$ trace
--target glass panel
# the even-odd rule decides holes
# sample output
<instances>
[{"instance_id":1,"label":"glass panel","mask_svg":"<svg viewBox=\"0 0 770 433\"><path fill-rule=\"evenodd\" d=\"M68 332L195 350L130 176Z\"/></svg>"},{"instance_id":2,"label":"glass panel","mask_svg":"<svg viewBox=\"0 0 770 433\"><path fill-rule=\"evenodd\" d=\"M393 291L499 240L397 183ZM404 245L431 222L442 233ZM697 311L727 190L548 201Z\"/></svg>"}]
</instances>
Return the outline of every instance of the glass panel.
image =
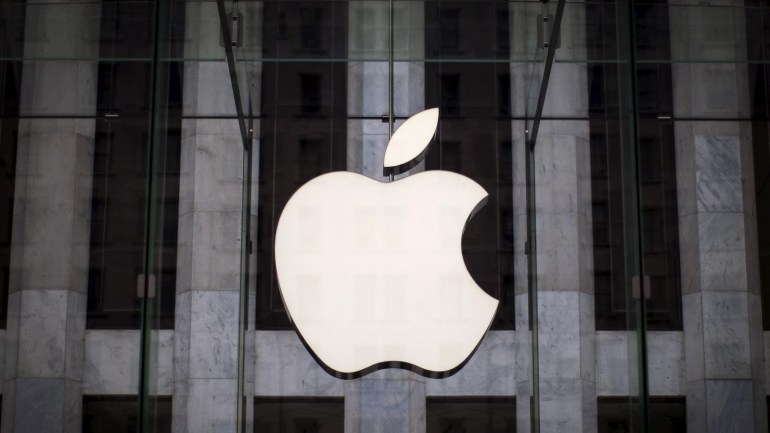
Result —
<instances>
[{"instance_id":1,"label":"glass panel","mask_svg":"<svg viewBox=\"0 0 770 433\"><path fill-rule=\"evenodd\" d=\"M148 194L153 139L155 65L152 58L156 39L155 2L139 1L131 2L84 2L70 3L4 2L0 8L0 93L2 97L0 125L0 151L3 170L0 269L2 281L2 325L6 325L4 353L20 362L7 368L9 388L4 390L3 431L35 431L43 425L66 431L103 431L88 413L92 396L121 395L122 402L132 407L133 415L118 418L125 429L142 428L142 413L151 407L165 407L165 421L154 420L170 429L170 402L142 404L148 388L140 385L142 373L149 371L141 356L155 357L143 348L141 332L143 317L155 317L156 329L174 326L174 268L176 260L176 217L157 232L170 247L164 260L175 263L168 278L164 278L162 295L139 282L151 281L145 260L147 242ZM171 153L162 163L178 173L178 159ZM169 197L175 197L179 177L165 188ZM155 293L157 308L148 308L142 301ZM158 387L151 395L171 396L169 387ZM168 79L171 88L179 93L180 77ZM165 331L165 345L171 342L171 331ZM30 411L14 411L18 407L35 408Z\"/></svg>"},{"instance_id":2,"label":"glass panel","mask_svg":"<svg viewBox=\"0 0 770 433\"><path fill-rule=\"evenodd\" d=\"M467 225L463 238L463 254L466 265L480 287L501 301L493 329L514 329L513 272L513 241L512 146L510 112L510 70L508 65L454 62L450 63L432 62L425 64L426 106L438 106L443 114L434 150L426 156L425 168L429 170L446 170L462 174L476 180L489 194L486 206L474 215ZM479 37L479 44L486 45L495 34L487 31L486 39ZM487 19L496 13L495 3L487 6ZM437 9L440 15L443 9L432 4L427 4ZM478 4L472 7L478 11Z\"/></svg>"},{"instance_id":3,"label":"glass panel","mask_svg":"<svg viewBox=\"0 0 770 433\"><path fill-rule=\"evenodd\" d=\"M648 323L650 329L671 330L681 329L681 303L679 269L679 243L674 139L671 124L649 118L661 112L671 112L671 80L670 71L640 65L637 69L637 101L640 119L637 125L640 150L641 188L641 205L645 223L643 241L646 246L645 260L648 265L647 272L653 285L662 289L654 292L648 306ZM594 275L596 296L597 330L625 329L627 321L625 279L622 271L624 259L622 168L621 161L622 153L616 145L620 131L618 121L618 65L603 62L607 57L606 50L615 48L610 46L591 50L588 57L596 63L589 63L590 84L591 176L594 255ZM599 42L614 37L614 30L604 23L616 21L606 6L591 6L596 12L587 15L588 29L598 31L587 36ZM653 37L644 33L645 21L637 20L640 36L649 40ZM658 46L661 51L668 51L668 39L662 36ZM658 20L667 20L667 14L659 14L651 18Z\"/></svg>"},{"instance_id":4,"label":"glass panel","mask_svg":"<svg viewBox=\"0 0 770 433\"><path fill-rule=\"evenodd\" d=\"M2 417L4 431L34 431L40 412L72 431L93 430L88 413L119 413L99 404L117 403L133 413L113 423L143 431L165 431L172 400L176 431L254 431L261 415L313 420L334 412L334 427L357 425L363 432L384 419L402 431L475 425L506 431L572 431L591 425L642 432L686 428L679 420L685 414L690 431L702 431L709 422L737 431L765 431L764 328L770 328L770 234L766 186L770 161L766 70L769 10L765 1L726 4L643 2L368 1L157 1L3 2L0 9L0 321L4 334L5 381ZM438 169L458 173L477 182L490 194L484 207L467 222L461 245L464 265L480 288L501 302L495 320L466 365L444 380L393 368L348 381L327 373L294 330L280 293L273 254L276 225L289 198L306 182L331 171L349 171L386 183ZM441 110L437 134L422 163L390 180L382 168L383 155L391 133L409 117L431 106ZM291 422L307 429L325 429L315 421ZM395 282L383 296L404 297ZM336 398L330 412L318 398ZM556 58L547 73L548 52Z\"/></svg>"},{"instance_id":5,"label":"glass panel","mask_svg":"<svg viewBox=\"0 0 770 433\"><path fill-rule=\"evenodd\" d=\"M628 4L623 2L565 3L562 16L556 8L553 22L560 25L559 36L548 48L555 48L553 65L544 64L548 78L541 118L534 119L530 176L533 214L529 218L535 229L534 274L538 309L536 330L538 399L540 431L554 431L568 425L573 429L594 421L597 415L590 401L608 391L627 402L621 409L631 431L645 431L646 376L644 327L638 322L640 305L632 289L640 268L638 203L636 102L634 97L632 32L628 29ZM576 390L567 397L566 389Z\"/></svg>"},{"instance_id":6,"label":"glass panel","mask_svg":"<svg viewBox=\"0 0 770 433\"><path fill-rule=\"evenodd\" d=\"M262 4L257 2L240 3L227 1L218 1L217 5L221 34L220 45L224 48L231 90L237 117L237 123L240 134L240 149L230 148L228 159L237 155L242 165L239 178L240 208L239 231L237 235L238 249L238 292L236 308L238 313L232 315L228 328L234 325L237 329L235 344L236 368L234 372L228 368L225 374L236 379L236 390L234 426L239 432L249 431L253 414L251 402L253 391L249 378L253 378L253 364L248 361L254 359L254 335L255 321L249 307L254 304L255 291L251 289L254 276L250 269L254 269L252 254L254 240L251 234L253 221L252 195L254 132L255 124L253 117L261 108L258 99L258 85L262 65L254 61L258 58L263 36L255 25L262 15ZM223 422L230 423L228 409L216 415ZM235 205L236 195L227 200L227 208ZM221 390L226 394L232 390Z\"/></svg>"},{"instance_id":7,"label":"glass panel","mask_svg":"<svg viewBox=\"0 0 770 433\"><path fill-rule=\"evenodd\" d=\"M257 277L258 296L256 300L257 314L257 327L261 329L289 329L289 323L278 288L273 265L273 236L281 211L293 193L306 182L323 173L345 169L347 156L346 145L347 129L338 125L344 125L347 100L346 76L347 68L343 62L262 62L261 81L270 85L262 87L260 134L259 179L260 189L259 202L267 204L258 208L257 249L257 270L261 269ZM286 20L292 21L310 12L299 3L292 3L296 8L279 7ZM325 3L310 9L324 16L333 14L341 9ZM326 45L322 49L327 56L344 49L345 37L334 38L342 47ZM276 4L267 3L264 9L265 14L271 14Z\"/></svg>"},{"instance_id":8,"label":"glass panel","mask_svg":"<svg viewBox=\"0 0 770 433\"><path fill-rule=\"evenodd\" d=\"M345 392L346 419L359 419L362 427L389 419L410 422L404 404L416 404L413 414L424 413L426 389L453 389L461 395L495 395L510 399L518 387L528 393L528 368L514 373L513 350L516 323L527 325L526 264L523 247L525 214L524 195L519 209L514 202L516 181L524 185L523 164L515 154L515 141L524 136L528 112L525 95L532 87L534 38L524 31L514 36L512 29L537 28L534 19L542 6L527 2L452 3L400 1L384 1L280 2L226 3L245 36L233 43L237 81L254 152L249 211L254 252L250 256L246 297L249 307L242 324L244 363L241 398L256 396L254 408L242 410L244 430L257 425L259 412L272 408L269 398L303 395L341 396ZM461 173L480 183L491 194L486 206L470 220L463 241L464 259L472 276L483 289L502 301L492 333L454 382L432 379L429 386L410 373L389 369L381 374L398 379L392 388L381 388L374 376L343 383L324 372L293 330L279 289L273 255L275 228L286 202L303 184L324 173L346 170L386 182L381 162L388 139L390 115L397 127L420 110L436 106L442 111L437 136L424 162L396 179L428 170L443 169ZM474 392L463 383L475 374L500 377L489 389ZM521 425L530 428L529 404L499 408L508 421L517 422L519 413L526 413ZM515 315L516 277L521 275L522 318ZM518 354L523 366L530 356L528 350ZM492 414L493 405L481 405L478 410ZM402 403L386 407L383 402L394 399ZM404 387L417 386L415 393L409 394ZM491 373L488 362L496 363L496 373ZM526 348L529 340L522 336L521 344ZM520 275L514 263L521 263Z\"/></svg>"},{"instance_id":9,"label":"glass panel","mask_svg":"<svg viewBox=\"0 0 770 433\"><path fill-rule=\"evenodd\" d=\"M685 349L694 341L704 341L704 350L686 351L680 357L685 360L688 385L686 392L688 425L691 430L711 422L717 409L713 403L725 392L734 392L755 408L750 415L738 415L735 404L724 405L727 414L719 422L744 431L765 428L765 404L757 391L763 382L751 369L760 368L761 344L760 286L761 234L755 167L761 167L762 156L751 149L766 147L759 126L757 138L752 135L756 126L767 121L757 108L751 72L761 69L765 61L762 48L766 43L762 21L768 7L763 1L744 4L710 5L635 5L636 29L639 135L643 273L649 276L649 292L642 304L647 329L673 328L670 314L660 314L680 296ZM673 393L656 387L655 363L672 357L659 357L658 350L672 351L678 346L661 342L658 332L647 333L648 381L651 395ZM746 363L739 376L745 381L743 387L720 378L726 364ZM736 348L725 352L716 348L725 337L718 329L733 329L730 340ZM689 366L703 361L704 371ZM673 283L677 273L680 287L678 294ZM693 390L702 384L706 387L702 393ZM738 321L746 325L736 329ZM671 231L677 222L677 233Z\"/></svg>"},{"instance_id":10,"label":"glass panel","mask_svg":"<svg viewBox=\"0 0 770 433\"><path fill-rule=\"evenodd\" d=\"M172 2L155 2L149 16L155 17L150 35L151 46L148 51L151 56L151 68L148 73L145 111L149 114L149 124L142 136L147 143L143 157L147 168L143 195L129 192L122 193L130 200L145 202L143 260L136 287L141 301L141 343L139 381L139 416L142 432L166 432L171 426L171 399L163 399L172 392L174 378L168 375L169 362L168 351L172 346L175 332L185 331L176 324L187 319L184 303L177 302L180 284L185 281L184 268L178 268L179 247L189 242L181 228L182 192L187 190L183 176L182 139L184 108L182 94L189 76L183 74L184 64L169 59L180 58L183 47L179 42L186 31L185 9L181 4ZM110 171L105 182L115 191L121 192L130 188L131 183L120 178ZM120 144L116 138L110 137L110 149L117 149ZM121 166L119 155L115 155L110 168ZM130 26L120 23L116 28L129 32ZM131 129L130 134L138 134L137 129Z\"/></svg>"},{"instance_id":11,"label":"glass panel","mask_svg":"<svg viewBox=\"0 0 770 433\"><path fill-rule=\"evenodd\" d=\"M742 3L727 2L708 5L682 2L674 3L666 3L654 1L640 1L632 3L636 20L636 62L641 63L742 63L766 60L747 57L746 48L735 42L734 36L744 37L747 16L759 20L768 9L764 1L753 1ZM587 51L607 43L614 43L609 40L599 41L583 38L569 41L576 50L566 50L560 54L560 61L569 62L584 62ZM577 25L594 32L604 26L586 19L574 22ZM570 1L565 8L578 10L588 4L601 5L604 1L580 2ZM677 41L677 46L668 54L660 52L661 44L668 45L668 40ZM612 62L618 57L608 52L604 60ZM674 28L670 26L670 20L683 24ZM708 35L701 34L707 28L713 32ZM761 39L759 33L753 33L757 40ZM705 22L713 25L704 26Z\"/></svg>"}]
</instances>

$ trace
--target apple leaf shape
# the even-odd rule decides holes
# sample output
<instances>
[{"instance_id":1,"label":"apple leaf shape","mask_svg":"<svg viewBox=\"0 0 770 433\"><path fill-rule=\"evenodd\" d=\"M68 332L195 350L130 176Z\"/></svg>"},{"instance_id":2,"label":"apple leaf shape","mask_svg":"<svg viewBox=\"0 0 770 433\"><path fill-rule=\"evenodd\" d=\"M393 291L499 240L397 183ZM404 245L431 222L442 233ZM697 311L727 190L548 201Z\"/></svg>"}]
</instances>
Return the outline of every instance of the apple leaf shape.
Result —
<instances>
[{"instance_id":1,"label":"apple leaf shape","mask_svg":"<svg viewBox=\"0 0 770 433\"><path fill-rule=\"evenodd\" d=\"M411 370L428 377L447 377L461 369L482 341L494 318L499 303L479 287L467 270L462 254L462 235L467 222L487 201L487 192L474 181L456 173L437 170L422 172L391 183L380 182L359 174L344 172L327 173L311 180L297 190L287 203L278 222L275 238L275 262L281 295L292 322L305 346L325 370L336 377L352 379L379 369L397 367Z\"/></svg>"},{"instance_id":2,"label":"apple leaf shape","mask_svg":"<svg viewBox=\"0 0 770 433\"><path fill-rule=\"evenodd\" d=\"M405 121L395 132L391 138L386 149L384 159L384 173L399 174L409 170L422 160L436 131L439 118L439 108L432 108L416 114Z\"/></svg>"}]
</instances>

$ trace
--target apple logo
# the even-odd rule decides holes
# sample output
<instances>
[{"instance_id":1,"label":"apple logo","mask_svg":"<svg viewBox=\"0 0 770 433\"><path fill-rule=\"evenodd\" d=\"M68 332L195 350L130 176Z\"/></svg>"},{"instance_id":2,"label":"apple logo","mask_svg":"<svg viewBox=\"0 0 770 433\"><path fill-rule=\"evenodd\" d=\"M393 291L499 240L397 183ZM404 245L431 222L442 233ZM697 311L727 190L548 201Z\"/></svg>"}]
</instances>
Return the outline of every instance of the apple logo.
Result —
<instances>
[{"instance_id":1,"label":"apple logo","mask_svg":"<svg viewBox=\"0 0 770 433\"><path fill-rule=\"evenodd\" d=\"M275 261L280 291L290 317L302 341L322 367L333 376L347 379L359 377L379 369L395 367L412 370L427 377L447 377L458 371L467 361L481 342L495 315L498 301L482 290L467 271L461 251L461 239L466 223L486 202L487 192L474 181L457 173L436 170L423 172L387 183L349 172L332 172L314 178L297 190L285 206L277 226L275 238ZM438 125L438 108L419 113L408 119L392 136L385 153L384 168L394 173L405 172L423 157Z\"/></svg>"}]
</instances>

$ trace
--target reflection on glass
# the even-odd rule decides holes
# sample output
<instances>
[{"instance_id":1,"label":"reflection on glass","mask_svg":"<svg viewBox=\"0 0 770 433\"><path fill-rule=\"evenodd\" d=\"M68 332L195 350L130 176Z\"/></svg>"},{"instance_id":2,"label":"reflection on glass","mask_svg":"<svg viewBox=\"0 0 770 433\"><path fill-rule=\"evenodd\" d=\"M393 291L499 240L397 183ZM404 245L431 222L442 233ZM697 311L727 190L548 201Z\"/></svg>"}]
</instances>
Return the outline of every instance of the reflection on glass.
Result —
<instances>
[{"instance_id":1,"label":"reflection on glass","mask_svg":"<svg viewBox=\"0 0 770 433\"><path fill-rule=\"evenodd\" d=\"M596 328L604 330L624 330L628 324L625 244L623 217L623 180L621 116L619 109L618 65L598 61L612 55L613 45L604 41L612 41L614 34L614 5L588 5L586 15L589 45L589 59L597 62L589 64L589 93L590 139ZM638 129L643 233L644 268L652 287L647 301L647 325L651 330L681 329L678 220L673 125L658 118L672 113L671 74L669 65L641 65L637 70ZM637 43L645 43L647 53L656 46L656 56L669 57L668 35L650 34L650 20L667 21L666 10L650 6L654 14L636 7Z\"/></svg>"},{"instance_id":2,"label":"reflection on glass","mask_svg":"<svg viewBox=\"0 0 770 433\"><path fill-rule=\"evenodd\" d=\"M348 2L325 2L321 3L309 1L285 2L267 1L262 3L263 11L262 34L262 56L266 59L323 59L327 60L347 58L347 26Z\"/></svg>"},{"instance_id":3,"label":"reflection on glass","mask_svg":"<svg viewBox=\"0 0 770 433\"><path fill-rule=\"evenodd\" d=\"M92 192L88 313L88 327L108 329L139 328L141 316L141 300L137 291L137 280L142 272L144 252L147 157L149 142L148 104L151 73L149 64L144 62L100 63L97 93L97 110L105 118L96 122ZM165 267L158 274L162 299L159 313L162 328L173 328L179 176L180 140L181 76L177 64L167 65L169 76L169 111L166 140L167 152L165 156L167 181L164 185L165 220L161 229L163 262Z\"/></svg>"},{"instance_id":4,"label":"reflection on glass","mask_svg":"<svg viewBox=\"0 0 770 433\"><path fill-rule=\"evenodd\" d=\"M509 56L507 52L497 51L496 41L508 35L508 21L496 17L507 16L507 4L489 3L447 3L425 2L426 26L426 55L430 57L454 59L450 62L425 62L425 106L440 108L441 119L436 141L426 157L426 169L437 169L453 171L469 177L479 183L490 194L487 203L469 222L463 236L463 255L469 271L477 283L488 293L501 301L493 327L497 329L512 329L514 325L513 294L512 165L510 107L510 89L510 68L508 64L470 62L471 59ZM458 57L469 62L456 62ZM495 26L483 25L491 21Z\"/></svg>"},{"instance_id":5,"label":"reflection on glass","mask_svg":"<svg viewBox=\"0 0 770 433\"><path fill-rule=\"evenodd\" d=\"M253 297L226 303L237 289L240 250L251 251L241 230L242 152L228 70L216 2L142 1L1 2L0 20L0 327L6 328L0 355L20 361L5 365L4 420L18 431L73 395L78 406L87 383L114 365L106 354L121 353L121 374L99 376L105 395L87 395L77 418L89 432L139 427L137 397L121 395L127 382L145 385L144 393L183 393L211 373L236 381L231 354L262 337L259 357L277 347L298 355L254 360L249 351L242 359L261 374L293 383L271 393L311 392L337 380L318 370L291 333L266 332L291 328L275 282L272 253L273 231L286 199L307 180L333 170L353 170L381 179L381 150L387 141L390 13L394 14L394 114L397 122L429 106L441 108L439 132L423 168L451 170L473 178L490 193L489 202L467 227L463 245L466 263L479 286L503 302L491 335L478 352L488 365L469 363L466 370L499 380L503 370L521 395L517 413L512 399L428 398L428 431L508 431L528 413L530 335L543 337L538 368L556 394L564 371L579 364L570 380L582 380L589 395L599 394L599 431L628 431L641 403L627 398L645 385L635 382L639 372L658 373L636 349L632 331L651 330L671 346L648 348L651 360L664 351L677 374L694 384L691 359L713 367L741 365L738 381L697 377L698 384L709 383L709 398L651 398L649 431L682 431L684 411L692 419L708 419L715 395L759 396L763 383L758 309L760 283L765 329L770 329L770 80L770 11L766 1L724 4L633 2L636 101L625 100L625 19L617 1L568 2L555 70L564 75L549 84L546 109L554 153L540 168L558 160L565 135L586 160L567 182L586 181L586 207L539 220L554 257L589 256L539 262L545 277L555 274L589 306L543 309L555 317L557 331L527 334L525 236L518 230L514 254L514 217L523 231L527 202L514 184L514 155L537 100L543 52L537 17L553 15L555 2L394 1L333 1L226 2L239 21L237 54L250 125L254 125L255 233ZM253 399L255 386L246 373L240 383L256 428L341 431L343 402L300 398ZM236 343L226 322L247 302L261 329ZM232 420L234 408L176 402L180 410L203 419ZM575 190L538 189L539 210L559 214ZM577 359L606 360L616 354L632 378L595 374ZM653 289L643 303L630 298L631 262L642 266ZM138 296L148 250L158 290L153 301ZM513 332L513 257L521 296L519 330ZM168 398L157 404L157 428L168 432ZM171 17L155 32L155 5L168 4ZM616 401L601 395L615 379L627 384ZM193 397L218 398L233 390L201 387ZM718 340L726 334L739 349L725 356ZM572 420L595 408L593 400L582 399ZM688 350L693 333L706 344L699 355ZM65 397L56 386L73 378L75 388ZM691 393L670 381L666 396ZM756 425L763 405L753 400L751 421ZM699 295L699 309L683 310L683 303ZM695 325L683 323L683 313L706 318ZM638 175L629 162L631 148L638 150ZM458 394L482 394L492 388L458 389ZM631 141L626 127L630 113L637 128ZM562 345L546 343L579 328ZM543 179L564 182L564 170ZM730 401L720 417L738 413ZM31 383L30 370L49 379ZM638 189L639 209L627 205ZM163 211L148 219L149 203ZM157 46L164 46L159 63L152 59ZM731 302L702 303L711 295ZM629 232L639 233L639 246L628 239ZM34 407L40 411L13 412L14 407ZM559 421L545 411L544 423ZM140 331L142 314L152 316ZM638 215L641 228L628 224ZM645 317L633 317L643 305Z\"/></svg>"},{"instance_id":6,"label":"reflection on glass","mask_svg":"<svg viewBox=\"0 0 770 433\"><path fill-rule=\"evenodd\" d=\"M346 147L345 113L347 104L346 69L345 63L311 62L264 62L262 68L262 92L261 109L259 187L257 258L257 327L263 329L290 329L289 324L276 281L273 260L273 238L276 224L285 203L301 185L322 173L345 169ZM285 3L269 2L264 5L265 23L271 17L281 17L288 27L289 34L286 38L276 37L277 33L270 23L265 26L263 36L266 43L263 50L263 56L312 57L328 58L345 54L346 47L345 26L334 24L344 20L346 9L335 3L295 2ZM322 18L320 22L306 18L311 15ZM298 43L293 39L299 35L303 39Z\"/></svg>"}]
</instances>

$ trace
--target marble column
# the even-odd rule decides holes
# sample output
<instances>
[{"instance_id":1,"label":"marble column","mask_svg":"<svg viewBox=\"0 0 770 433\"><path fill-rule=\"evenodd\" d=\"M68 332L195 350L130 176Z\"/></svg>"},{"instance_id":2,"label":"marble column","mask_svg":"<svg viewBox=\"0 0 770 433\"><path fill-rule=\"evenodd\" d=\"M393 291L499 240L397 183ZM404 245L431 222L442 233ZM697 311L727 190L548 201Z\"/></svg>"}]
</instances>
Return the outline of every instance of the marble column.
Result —
<instances>
[{"instance_id":1,"label":"marble column","mask_svg":"<svg viewBox=\"0 0 770 433\"><path fill-rule=\"evenodd\" d=\"M186 3L185 57L191 59L221 59L217 61L186 61L184 69L181 157L176 309L174 344L173 417L172 431L177 432L211 432L234 433L237 428L239 311L240 293L243 166L243 145L237 120L229 72L220 43L219 18L216 3ZM231 116L226 119L212 118L218 116Z\"/></svg>"},{"instance_id":2,"label":"marble column","mask_svg":"<svg viewBox=\"0 0 770 433\"><path fill-rule=\"evenodd\" d=\"M544 121L540 125L534 156L536 235L538 321L539 425L542 433L570 431L587 433L596 432L595 340L590 185L589 124L584 120ZM529 429L531 382L531 333L528 333L527 262L522 248L526 237L525 140L522 134L523 122L514 122L515 212L517 278L516 283L517 339L516 347L518 428ZM587 69L584 63L555 63L548 84L543 117L586 119L588 114ZM558 57L585 59L585 13L583 7L569 7L564 11ZM526 65L511 65L512 89L517 98L511 104L521 115L533 113L537 94L531 90L542 76L542 68ZM539 7L533 10L525 9L513 13L514 55L533 58L532 41L536 41L536 15L543 12Z\"/></svg>"},{"instance_id":3,"label":"marble column","mask_svg":"<svg viewBox=\"0 0 770 433\"><path fill-rule=\"evenodd\" d=\"M24 62L23 70L20 115L40 117L20 119L13 218L11 267L2 418L2 432L79 433L82 425L82 384L89 246L94 131L96 103L97 64L93 60L99 53L100 4L42 4L27 5L24 50L24 58L56 58L73 60L36 60Z\"/></svg>"},{"instance_id":4,"label":"marble column","mask_svg":"<svg viewBox=\"0 0 770 433\"><path fill-rule=\"evenodd\" d=\"M738 63L673 63L672 68L676 149L676 158L686 376L687 424L689 432L767 432L766 398L764 388L762 322L758 275L753 182L751 141L750 122L707 120L711 118L748 118L749 113L747 65ZM731 59L746 51L743 8L694 7L698 2L686 2L690 7L674 6L673 1L669 11L672 59ZM704 120L675 120L679 118Z\"/></svg>"}]
</instances>

